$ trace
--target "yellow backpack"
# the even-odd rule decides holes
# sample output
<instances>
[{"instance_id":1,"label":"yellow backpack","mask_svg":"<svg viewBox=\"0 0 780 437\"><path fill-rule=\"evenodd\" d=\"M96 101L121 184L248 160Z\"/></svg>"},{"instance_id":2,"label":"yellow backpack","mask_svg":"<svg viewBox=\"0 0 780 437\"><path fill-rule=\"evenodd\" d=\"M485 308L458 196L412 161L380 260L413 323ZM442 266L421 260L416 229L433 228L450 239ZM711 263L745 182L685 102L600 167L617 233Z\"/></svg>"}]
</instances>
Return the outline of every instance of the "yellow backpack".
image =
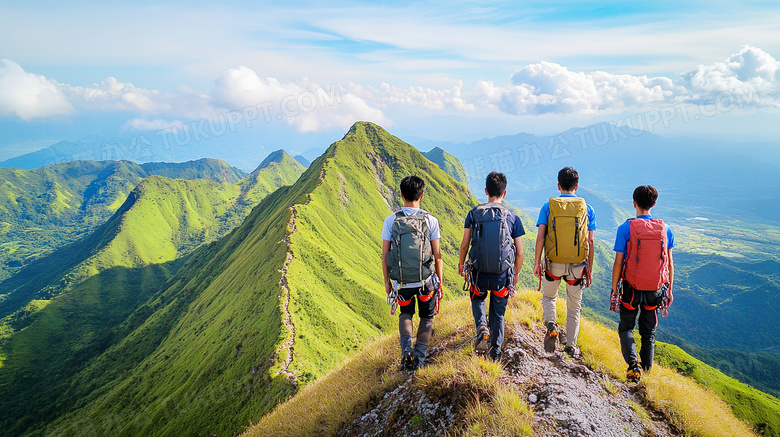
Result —
<instances>
[{"instance_id":1,"label":"yellow backpack","mask_svg":"<svg viewBox=\"0 0 780 437\"><path fill-rule=\"evenodd\" d=\"M549 199L549 211L547 233L545 243L546 256L550 261L558 263L579 263L586 259L588 251L588 223L587 204L583 198L575 197L555 197Z\"/></svg>"}]
</instances>

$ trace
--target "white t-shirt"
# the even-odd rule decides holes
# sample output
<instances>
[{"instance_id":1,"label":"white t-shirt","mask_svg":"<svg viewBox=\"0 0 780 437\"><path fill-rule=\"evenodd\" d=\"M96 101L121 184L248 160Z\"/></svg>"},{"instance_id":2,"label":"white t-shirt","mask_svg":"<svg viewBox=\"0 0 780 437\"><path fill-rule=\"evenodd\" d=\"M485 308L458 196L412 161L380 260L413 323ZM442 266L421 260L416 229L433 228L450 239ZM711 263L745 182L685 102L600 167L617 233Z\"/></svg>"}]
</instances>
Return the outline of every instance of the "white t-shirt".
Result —
<instances>
[{"instance_id":1,"label":"white t-shirt","mask_svg":"<svg viewBox=\"0 0 780 437\"><path fill-rule=\"evenodd\" d=\"M426 214L426 220L428 224L430 241L441 239L439 222L437 218L430 214ZM392 241L392 225L397 215L393 214L384 219L381 237L383 240ZM420 208L402 207L401 209L405 215L412 215L420 211ZM417 282L413 283L403 284L403 288L414 288L423 286L422 282Z\"/></svg>"}]
</instances>

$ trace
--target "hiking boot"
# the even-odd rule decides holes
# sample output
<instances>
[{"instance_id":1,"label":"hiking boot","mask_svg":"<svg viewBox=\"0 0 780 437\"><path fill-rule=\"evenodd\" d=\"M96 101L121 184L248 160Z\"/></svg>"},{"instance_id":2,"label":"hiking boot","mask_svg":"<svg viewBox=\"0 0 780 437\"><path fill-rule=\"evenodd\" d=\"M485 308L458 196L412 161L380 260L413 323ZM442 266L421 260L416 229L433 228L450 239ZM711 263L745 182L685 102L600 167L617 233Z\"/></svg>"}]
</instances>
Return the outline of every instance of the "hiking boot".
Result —
<instances>
[{"instance_id":1,"label":"hiking boot","mask_svg":"<svg viewBox=\"0 0 780 437\"><path fill-rule=\"evenodd\" d=\"M547 322L547 329L544 340L544 350L549 353L554 352L556 347L556 342L558 341L559 335L557 328L557 325L553 322Z\"/></svg>"},{"instance_id":2,"label":"hiking boot","mask_svg":"<svg viewBox=\"0 0 780 437\"><path fill-rule=\"evenodd\" d=\"M488 328L484 326L480 327L474 342L474 349L475 353L482 355L487 354L490 348L489 343L490 333Z\"/></svg>"},{"instance_id":3,"label":"hiking boot","mask_svg":"<svg viewBox=\"0 0 780 437\"><path fill-rule=\"evenodd\" d=\"M578 359L581 357L580 349L578 347L574 346L566 346L563 351L568 355L573 358Z\"/></svg>"},{"instance_id":4,"label":"hiking boot","mask_svg":"<svg viewBox=\"0 0 780 437\"><path fill-rule=\"evenodd\" d=\"M626 377L627 381L632 382L639 382L641 378L641 369L638 364L634 364L629 366L627 370Z\"/></svg>"},{"instance_id":5,"label":"hiking boot","mask_svg":"<svg viewBox=\"0 0 780 437\"><path fill-rule=\"evenodd\" d=\"M413 348L407 348L403 353L402 357L401 366L402 370L409 370L411 371L416 369L416 357Z\"/></svg>"},{"instance_id":6,"label":"hiking boot","mask_svg":"<svg viewBox=\"0 0 780 437\"><path fill-rule=\"evenodd\" d=\"M566 329L561 329L559 333L558 334L558 340L560 345L565 348L567 344L567 338Z\"/></svg>"}]
</instances>

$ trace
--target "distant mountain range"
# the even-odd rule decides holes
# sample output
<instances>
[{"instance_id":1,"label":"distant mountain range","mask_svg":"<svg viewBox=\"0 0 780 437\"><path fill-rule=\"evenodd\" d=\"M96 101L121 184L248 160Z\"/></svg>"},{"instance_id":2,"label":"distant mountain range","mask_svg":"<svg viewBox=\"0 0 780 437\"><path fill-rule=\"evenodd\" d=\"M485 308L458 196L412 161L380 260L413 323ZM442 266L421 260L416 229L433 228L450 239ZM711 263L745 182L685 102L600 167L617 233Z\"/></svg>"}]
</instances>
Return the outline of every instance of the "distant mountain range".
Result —
<instances>
[{"instance_id":1,"label":"distant mountain range","mask_svg":"<svg viewBox=\"0 0 780 437\"><path fill-rule=\"evenodd\" d=\"M118 210L132 190L145 178L155 175L179 179L205 179L219 184L240 184L242 201L255 201L282 185L293 182L304 168L282 151L272 153L273 158L249 175L217 159L204 159L183 163L152 163L138 164L126 161L74 161L32 170L6 169L0 168L0 218L0 280L17 271L20 267L60 246L86 236ZM273 164L274 168L262 170Z\"/></svg>"},{"instance_id":2,"label":"distant mountain range","mask_svg":"<svg viewBox=\"0 0 780 437\"><path fill-rule=\"evenodd\" d=\"M659 188L660 195L656 209L658 215L680 219L701 216L716 219L736 219L780 225L780 209L773 200L780 183L774 176L780 169L776 161L763 159L758 151L751 156L747 153L734 151L725 145L698 140L664 138L650 132L621 127L608 123L601 123L548 136L536 136L524 133L481 140L469 144L442 143L439 147L454 155L462 162L469 177L470 186L477 197L481 196L485 175L492 170L505 172L509 179L508 200L520 207L532 211L537 210L545 200L555 194L557 170L570 165L579 171L581 187L604 195L631 211L631 194L635 186L649 184Z\"/></svg>"}]
</instances>

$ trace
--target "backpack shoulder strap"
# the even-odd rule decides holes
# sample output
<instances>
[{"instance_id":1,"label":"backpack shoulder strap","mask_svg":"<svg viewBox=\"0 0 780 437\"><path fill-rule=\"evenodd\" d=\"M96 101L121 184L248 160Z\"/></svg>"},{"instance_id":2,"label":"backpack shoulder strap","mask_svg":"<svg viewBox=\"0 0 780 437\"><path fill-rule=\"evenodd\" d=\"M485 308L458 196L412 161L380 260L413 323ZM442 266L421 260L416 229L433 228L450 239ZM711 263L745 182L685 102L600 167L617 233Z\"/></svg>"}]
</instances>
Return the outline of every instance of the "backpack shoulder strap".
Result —
<instances>
[{"instance_id":1,"label":"backpack shoulder strap","mask_svg":"<svg viewBox=\"0 0 780 437\"><path fill-rule=\"evenodd\" d=\"M399 210L395 215L396 218L401 218L405 217L405 212L404 214L403 210Z\"/></svg>"}]
</instances>

